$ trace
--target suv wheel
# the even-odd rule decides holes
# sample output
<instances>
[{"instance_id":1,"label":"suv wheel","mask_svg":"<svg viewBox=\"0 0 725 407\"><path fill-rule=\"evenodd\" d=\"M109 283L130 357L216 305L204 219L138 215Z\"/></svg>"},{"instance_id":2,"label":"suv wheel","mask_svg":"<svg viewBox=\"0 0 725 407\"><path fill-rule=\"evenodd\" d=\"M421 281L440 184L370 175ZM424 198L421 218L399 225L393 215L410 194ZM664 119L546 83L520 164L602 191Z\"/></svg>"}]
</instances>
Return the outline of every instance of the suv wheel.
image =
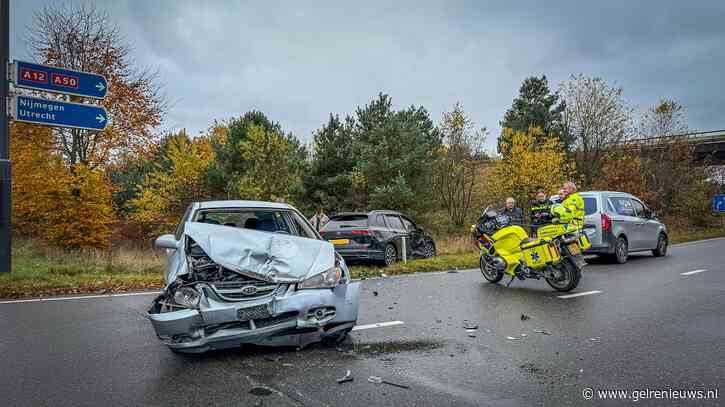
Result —
<instances>
[{"instance_id":1,"label":"suv wheel","mask_svg":"<svg viewBox=\"0 0 725 407\"><path fill-rule=\"evenodd\" d=\"M426 258L431 258L436 256L436 249L434 243L431 241L427 241L429 242L426 242L423 249L425 259Z\"/></svg>"},{"instance_id":2,"label":"suv wheel","mask_svg":"<svg viewBox=\"0 0 725 407\"><path fill-rule=\"evenodd\" d=\"M665 233L660 233L658 239L657 246L652 252L655 257L662 257L666 256L668 242L667 241L667 237L663 234Z\"/></svg>"},{"instance_id":3,"label":"suv wheel","mask_svg":"<svg viewBox=\"0 0 725 407\"><path fill-rule=\"evenodd\" d=\"M614 259L617 263L622 264L626 263L628 256L628 243L625 237L621 236L617 239L615 248Z\"/></svg>"}]
</instances>

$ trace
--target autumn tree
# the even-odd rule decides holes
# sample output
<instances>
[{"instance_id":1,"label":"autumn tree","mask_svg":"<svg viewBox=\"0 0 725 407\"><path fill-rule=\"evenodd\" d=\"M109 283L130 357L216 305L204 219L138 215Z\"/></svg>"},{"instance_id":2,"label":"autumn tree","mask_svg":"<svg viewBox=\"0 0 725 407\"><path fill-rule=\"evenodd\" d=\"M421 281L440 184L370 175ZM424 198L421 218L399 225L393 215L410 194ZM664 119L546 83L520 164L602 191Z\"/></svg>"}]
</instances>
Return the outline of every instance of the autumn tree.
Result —
<instances>
[{"instance_id":1,"label":"autumn tree","mask_svg":"<svg viewBox=\"0 0 725 407\"><path fill-rule=\"evenodd\" d=\"M512 107L507 110L500 124L503 129L509 128L515 131L526 132L531 127L539 127L542 137L558 137L565 150L569 149L571 142L570 135L563 119L563 113L565 109L565 102L561 100L559 94L550 90L547 77L543 75L539 77L533 76L525 79L520 87L518 96L513 100ZM502 152L503 145L510 147L510 140L508 136L513 133L503 131L498 139L498 151Z\"/></svg>"},{"instance_id":2,"label":"autumn tree","mask_svg":"<svg viewBox=\"0 0 725 407\"><path fill-rule=\"evenodd\" d=\"M623 91L621 87L610 85L600 78L590 78L578 74L562 85L560 91L566 106L564 112L563 120L572 137L574 153L577 169L582 176L583 187L587 188L591 186L601 170L602 158L607 148L628 139L632 132L632 112L623 99Z\"/></svg>"},{"instance_id":3,"label":"autumn tree","mask_svg":"<svg viewBox=\"0 0 725 407\"><path fill-rule=\"evenodd\" d=\"M464 224L472 203L472 195L485 138L486 129L474 130L474 123L466 114L461 104L457 102L449 112L444 112L442 122L438 128L443 139L443 146L440 150L440 158L437 163L433 179L435 195L438 201L447 212L454 225L460 226Z\"/></svg>"},{"instance_id":4,"label":"autumn tree","mask_svg":"<svg viewBox=\"0 0 725 407\"><path fill-rule=\"evenodd\" d=\"M78 129L58 128L53 131L57 147L69 165L83 164L93 169L117 158L123 153L138 153L147 150L154 140L153 128L161 123L165 105L154 71L148 68L138 69L130 55L131 49L124 41L118 26L111 22L107 14L98 11L91 5L58 5L47 6L35 13L32 24L28 30L27 41L32 56L41 63L100 74L108 79L108 93L106 98L100 102L108 111L108 127L102 132ZM69 100L86 104L90 99L72 96Z\"/></svg>"},{"instance_id":5,"label":"autumn tree","mask_svg":"<svg viewBox=\"0 0 725 407\"><path fill-rule=\"evenodd\" d=\"M191 202L206 199L209 195L209 190L205 175L207 170L212 164L214 157L209 137L202 136L192 139L184 131L168 135L163 143L166 145L163 158L154 164L155 168L145 179L139 187L139 195L128 202L129 220L140 227L147 234L167 233L173 229L186 208Z\"/></svg>"},{"instance_id":6,"label":"autumn tree","mask_svg":"<svg viewBox=\"0 0 725 407\"><path fill-rule=\"evenodd\" d=\"M91 169L80 163L74 166L73 171L69 171L62 158L55 151L50 127L13 123L11 131L13 170L12 200L13 224L16 233L40 239L48 244L71 249L88 247L105 248L110 244L109 239L114 221L114 216L111 201L112 188L101 171Z\"/></svg>"},{"instance_id":7,"label":"autumn tree","mask_svg":"<svg viewBox=\"0 0 725 407\"><path fill-rule=\"evenodd\" d=\"M509 129L505 130L511 140L511 146L506 148L500 159L496 163L492 174L487 180L488 187L500 199L510 196L514 197L518 202L528 202L536 193L540 189L551 192L557 191L565 180L569 179L574 170L574 164L569 162L560 142L557 137L542 138L542 131L537 128L531 128L525 132L515 132ZM537 139L542 141L539 143L534 143Z\"/></svg>"}]
</instances>

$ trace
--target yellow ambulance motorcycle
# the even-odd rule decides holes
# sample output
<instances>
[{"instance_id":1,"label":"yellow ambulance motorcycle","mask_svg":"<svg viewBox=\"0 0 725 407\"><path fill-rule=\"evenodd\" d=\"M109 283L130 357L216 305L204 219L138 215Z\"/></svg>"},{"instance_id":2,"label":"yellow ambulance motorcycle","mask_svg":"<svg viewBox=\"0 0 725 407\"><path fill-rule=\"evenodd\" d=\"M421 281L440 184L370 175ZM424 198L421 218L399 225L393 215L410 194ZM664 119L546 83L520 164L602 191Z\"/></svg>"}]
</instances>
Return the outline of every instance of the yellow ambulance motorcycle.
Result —
<instances>
[{"instance_id":1,"label":"yellow ambulance motorcycle","mask_svg":"<svg viewBox=\"0 0 725 407\"><path fill-rule=\"evenodd\" d=\"M486 207L477 225L473 225L473 233L481 253L480 260L480 267L483 277L490 282L495 283L499 282L505 274L510 276L509 286L515 277L523 280L527 278L537 279L544 278L550 286L558 291L566 292L575 289L581 277L581 269L585 263L580 252L588 247L588 241L584 235L568 227L568 225L554 224L538 228L537 238L530 238L522 227L510 224L510 218ZM552 209L552 214L562 209L556 205Z\"/></svg>"}]
</instances>

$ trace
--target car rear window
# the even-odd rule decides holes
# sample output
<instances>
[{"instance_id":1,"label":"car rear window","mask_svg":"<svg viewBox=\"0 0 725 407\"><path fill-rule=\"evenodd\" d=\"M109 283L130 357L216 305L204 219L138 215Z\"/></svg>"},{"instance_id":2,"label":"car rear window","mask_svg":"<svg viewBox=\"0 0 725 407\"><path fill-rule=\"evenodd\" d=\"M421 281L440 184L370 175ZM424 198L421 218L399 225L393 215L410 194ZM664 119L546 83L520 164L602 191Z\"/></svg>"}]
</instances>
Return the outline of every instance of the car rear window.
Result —
<instances>
[{"instance_id":1,"label":"car rear window","mask_svg":"<svg viewBox=\"0 0 725 407\"><path fill-rule=\"evenodd\" d=\"M324 229L332 229L353 228L368 227L368 219L367 215L343 215L341 216L336 216L332 217L328 223L324 227Z\"/></svg>"},{"instance_id":2,"label":"car rear window","mask_svg":"<svg viewBox=\"0 0 725 407\"><path fill-rule=\"evenodd\" d=\"M597 203L596 198L592 197L585 197L584 200L584 205L585 215L590 215L596 212L597 210Z\"/></svg>"}]
</instances>

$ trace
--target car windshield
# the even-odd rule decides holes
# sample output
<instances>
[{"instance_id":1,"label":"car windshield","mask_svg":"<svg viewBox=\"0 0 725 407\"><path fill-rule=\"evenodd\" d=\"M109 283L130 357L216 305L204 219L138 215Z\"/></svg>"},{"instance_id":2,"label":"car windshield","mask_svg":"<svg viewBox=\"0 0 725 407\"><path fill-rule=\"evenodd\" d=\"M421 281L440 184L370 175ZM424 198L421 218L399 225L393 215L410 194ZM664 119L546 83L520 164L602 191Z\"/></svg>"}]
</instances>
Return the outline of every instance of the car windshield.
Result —
<instances>
[{"instance_id":1,"label":"car windshield","mask_svg":"<svg viewBox=\"0 0 725 407\"><path fill-rule=\"evenodd\" d=\"M282 211L276 210L225 208L223 209L205 209L197 211L194 220L196 222L250 229L268 232L274 232L292 234L292 230L285 218Z\"/></svg>"},{"instance_id":2,"label":"car windshield","mask_svg":"<svg viewBox=\"0 0 725 407\"><path fill-rule=\"evenodd\" d=\"M331 218L329 222L325 225L324 229L332 229L353 228L368 227L368 219L367 215L362 215L347 215L335 216Z\"/></svg>"}]
</instances>

